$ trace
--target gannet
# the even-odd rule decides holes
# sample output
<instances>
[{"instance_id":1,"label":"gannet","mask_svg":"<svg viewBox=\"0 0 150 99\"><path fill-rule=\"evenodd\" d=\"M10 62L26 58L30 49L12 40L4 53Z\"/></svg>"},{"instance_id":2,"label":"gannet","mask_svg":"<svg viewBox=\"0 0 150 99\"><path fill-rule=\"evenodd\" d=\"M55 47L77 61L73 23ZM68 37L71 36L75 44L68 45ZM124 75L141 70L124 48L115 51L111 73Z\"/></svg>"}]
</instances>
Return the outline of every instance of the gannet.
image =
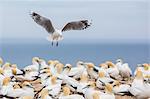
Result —
<instances>
[{"instance_id":1,"label":"gannet","mask_svg":"<svg viewBox=\"0 0 150 99\"><path fill-rule=\"evenodd\" d=\"M107 64L109 68L107 69L106 70L108 74L109 74L111 78L120 80L121 78L119 74L119 71L116 65L110 61L107 61L106 64Z\"/></svg>"},{"instance_id":2,"label":"gannet","mask_svg":"<svg viewBox=\"0 0 150 99\"><path fill-rule=\"evenodd\" d=\"M132 72L128 64L129 63L123 63L123 60L121 59L117 59L116 62L117 62L116 65L119 71L119 73L123 79L130 79L131 75L132 77Z\"/></svg>"},{"instance_id":3,"label":"gannet","mask_svg":"<svg viewBox=\"0 0 150 99\"><path fill-rule=\"evenodd\" d=\"M43 89L40 93L39 97L37 98L40 99L53 99L49 94L49 90L47 89Z\"/></svg>"},{"instance_id":4,"label":"gannet","mask_svg":"<svg viewBox=\"0 0 150 99\"><path fill-rule=\"evenodd\" d=\"M56 65L57 63L58 65L59 61L55 60L56 61L50 60L49 59L48 64L53 75L57 74L56 73L55 67Z\"/></svg>"},{"instance_id":5,"label":"gannet","mask_svg":"<svg viewBox=\"0 0 150 99\"><path fill-rule=\"evenodd\" d=\"M78 63L77 61L77 66L76 67L72 67L68 74L69 77L74 77L72 78L76 79L80 78L81 74L86 70L85 66L83 62L79 61Z\"/></svg>"},{"instance_id":6,"label":"gannet","mask_svg":"<svg viewBox=\"0 0 150 99\"><path fill-rule=\"evenodd\" d=\"M112 78L106 77L103 71L99 71L98 76L99 74L99 76L96 82L96 86L101 89L104 89L105 88L105 84L108 83L113 83L114 81Z\"/></svg>"},{"instance_id":7,"label":"gannet","mask_svg":"<svg viewBox=\"0 0 150 99\"><path fill-rule=\"evenodd\" d=\"M129 92L130 85L128 84L122 84L118 81L114 81L113 86L113 92L118 95L131 95Z\"/></svg>"},{"instance_id":8,"label":"gannet","mask_svg":"<svg viewBox=\"0 0 150 99\"><path fill-rule=\"evenodd\" d=\"M44 28L45 28L45 29L49 34L50 35L46 38L47 40L52 42L52 46L53 46L53 42L56 42L56 46L58 46L58 42L63 39L62 31L63 32L71 30L83 30L87 28L92 24L87 20L83 20L70 22L66 24L63 28L64 29L59 30L53 27L51 20L49 20L49 19L38 14L34 12L33 12L30 14L32 18L36 23Z\"/></svg>"},{"instance_id":9,"label":"gannet","mask_svg":"<svg viewBox=\"0 0 150 99\"><path fill-rule=\"evenodd\" d=\"M95 69L95 65L92 63L84 63L86 64L86 68L88 69L86 69L91 79L97 79L98 77L98 71L99 71L96 67Z\"/></svg>"},{"instance_id":10,"label":"gannet","mask_svg":"<svg viewBox=\"0 0 150 99\"><path fill-rule=\"evenodd\" d=\"M3 66L4 73L5 77L10 77L14 74L12 74L11 64L8 62L6 62Z\"/></svg>"},{"instance_id":11,"label":"gannet","mask_svg":"<svg viewBox=\"0 0 150 99\"><path fill-rule=\"evenodd\" d=\"M60 93L61 89L62 80L58 80L56 76L52 76L49 82L51 83L44 89L46 89L50 90L49 93L51 95L53 96L51 97L55 97Z\"/></svg>"},{"instance_id":12,"label":"gannet","mask_svg":"<svg viewBox=\"0 0 150 99\"><path fill-rule=\"evenodd\" d=\"M59 99L84 99L84 97L80 95L76 94L74 94L70 95L70 91L69 87L65 86L64 88L63 86L63 92L59 97Z\"/></svg>"},{"instance_id":13,"label":"gannet","mask_svg":"<svg viewBox=\"0 0 150 99\"><path fill-rule=\"evenodd\" d=\"M150 84L148 83L144 83L143 79L143 75L142 71L138 70L134 79L129 90L130 93L139 99L145 99L150 98L150 93L149 95L150 91Z\"/></svg>"},{"instance_id":14,"label":"gannet","mask_svg":"<svg viewBox=\"0 0 150 99\"><path fill-rule=\"evenodd\" d=\"M63 68L62 74L64 75L68 75L72 67L72 65L70 64L66 64Z\"/></svg>"},{"instance_id":15,"label":"gannet","mask_svg":"<svg viewBox=\"0 0 150 99\"><path fill-rule=\"evenodd\" d=\"M26 66L24 69L24 71L28 70L37 71L39 70L39 58L37 57L33 57L32 60L32 65Z\"/></svg>"}]
</instances>

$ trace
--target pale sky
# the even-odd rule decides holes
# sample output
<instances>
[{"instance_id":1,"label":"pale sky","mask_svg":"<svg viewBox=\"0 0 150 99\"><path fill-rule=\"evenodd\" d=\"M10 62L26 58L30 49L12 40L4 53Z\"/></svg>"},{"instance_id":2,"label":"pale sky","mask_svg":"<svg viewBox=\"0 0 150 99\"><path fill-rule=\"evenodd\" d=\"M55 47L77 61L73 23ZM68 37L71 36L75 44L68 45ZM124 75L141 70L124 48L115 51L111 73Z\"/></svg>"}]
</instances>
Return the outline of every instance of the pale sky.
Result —
<instances>
[{"instance_id":1,"label":"pale sky","mask_svg":"<svg viewBox=\"0 0 150 99\"><path fill-rule=\"evenodd\" d=\"M149 27L148 14L149 16L148 0L97 0L91 1L93 0L88 0L88 2L85 0L79 1L81 0L75 0L71 1L67 0L58 0L54 1L48 0L13 0L15 1L7 0L1 0L0 3L0 39L45 39L48 34L43 28L39 26L33 21L29 15L29 11L34 11L50 19L53 23L53 25L60 29L68 22L71 21L83 19L87 19L92 20L92 26L86 30L82 31L72 31L64 32L64 40L67 41L71 41L69 40L75 41L80 40L102 42L100 41L107 42L142 42L146 42L150 41L149 34L148 29L149 31Z\"/></svg>"}]
</instances>

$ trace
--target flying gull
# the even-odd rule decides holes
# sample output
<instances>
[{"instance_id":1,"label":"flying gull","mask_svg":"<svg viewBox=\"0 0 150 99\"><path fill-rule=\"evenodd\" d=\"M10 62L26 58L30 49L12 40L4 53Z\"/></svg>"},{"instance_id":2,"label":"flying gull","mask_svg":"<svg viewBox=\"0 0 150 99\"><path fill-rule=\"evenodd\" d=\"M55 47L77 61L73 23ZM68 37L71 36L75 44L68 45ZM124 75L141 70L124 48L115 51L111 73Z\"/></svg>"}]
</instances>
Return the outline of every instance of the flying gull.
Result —
<instances>
[{"instance_id":1,"label":"flying gull","mask_svg":"<svg viewBox=\"0 0 150 99\"><path fill-rule=\"evenodd\" d=\"M52 43L51 43L53 47L53 41L54 42L56 42L56 46L58 46L58 42L63 39L63 37L62 32L63 32L71 30L83 30L89 27L91 24L88 20L83 20L70 22L65 25L61 30L55 29L55 28L52 23L51 20L38 14L38 13L33 12L30 14L33 20L38 24L44 28L45 28L45 29L49 34L49 36L45 38L47 39L47 40L52 42Z\"/></svg>"}]
</instances>

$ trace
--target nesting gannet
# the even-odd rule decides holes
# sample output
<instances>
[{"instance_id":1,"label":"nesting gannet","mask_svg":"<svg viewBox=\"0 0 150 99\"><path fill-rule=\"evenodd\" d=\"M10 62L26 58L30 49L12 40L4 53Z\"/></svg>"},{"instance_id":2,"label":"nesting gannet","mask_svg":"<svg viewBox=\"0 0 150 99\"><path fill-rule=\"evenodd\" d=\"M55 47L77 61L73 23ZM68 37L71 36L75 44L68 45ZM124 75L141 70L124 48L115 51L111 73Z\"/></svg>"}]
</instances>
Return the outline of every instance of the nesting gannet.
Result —
<instances>
[{"instance_id":1,"label":"nesting gannet","mask_svg":"<svg viewBox=\"0 0 150 99\"><path fill-rule=\"evenodd\" d=\"M37 98L40 99L53 99L49 94L49 90L47 89L43 89L40 93L39 97Z\"/></svg>"},{"instance_id":2,"label":"nesting gannet","mask_svg":"<svg viewBox=\"0 0 150 99\"><path fill-rule=\"evenodd\" d=\"M110 61L107 61L106 64L107 64L109 68L107 69L106 70L108 74L109 74L111 78L115 79L119 79L120 81L121 78L119 74L119 71L116 65Z\"/></svg>"},{"instance_id":3,"label":"nesting gannet","mask_svg":"<svg viewBox=\"0 0 150 99\"><path fill-rule=\"evenodd\" d=\"M98 71L99 71L95 66L93 63L86 63L86 68L88 69L86 69L91 79L97 79L98 77Z\"/></svg>"},{"instance_id":4,"label":"nesting gannet","mask_svg":"<svg viewBox=\"0 0 150 99\"><path fill-rule=\"evenodd\" d=\"M29 70L38 71L39 69L39 58L37 57L33 57L32 60L32 65L26 66L24 69L24 71Z\"/></svg>"},{"instance_id":5,"label":"nesting gannet","mask_svg":"<svg viewBox=\"0 0 150 99\"><path fill-rule=\"evenodd\" d=\"M92 24L87 20L83 20L70 22L66 24L63 28L64 29L59 30L53 27L51 20L49 20L49 19L38 14L34 12L32 12L31 15L32 18L36 23L44 28L45 28L45 30L49 33L49 37L48 35L47 40L52 42L52 46L53 46L53 42L57 42L56 45L57 46L58 46L58 42L63 39L62 31L63 32L71 30L83 30L87 28Z\"/></svg>"},{"instance_id":6,"label":"nesting gannet","mask_svg":"<svg viewBox=\"0 0 150 99\"><path fill-rule=\"evenodd\" d=\"M131 95L129 92L130 85L128 84L122 84L118 81L114 81L113 86L113 91L115 94L122 95Z\"/></svg>"},{"instance_id":7,"label":"nesting gannet","mask_svg":"<svg viewBox=\"0 0 150 99\"><path fill-rule=\"evenodd\" d=\"M84 93L85 99L93 99L93 94L95 93L102 94L102 92L98 90L94 89L96 88L96 86L95 82L91 81L87 87L86 85L85 89L84 87L85 91Z\"/></svg>"},{"instance_id":8,"label":"nesting gannet","mask_svg":"<svg viewBox=\"0 0 150 99\"><path fill-rule=\"evenodd\" d=\"M46 63L46 61L45 60L40 58L39 60L40 68L41 69L43 69L49 67Z\"/></svg>"},{"instance_id":9,"label":"nesting gannet","mask_svg":"<svg viewBox=\"0 0 150 99\"><path fill-rule=\"evenodd\" d=\"M59 99L84 99L84 97L80 95L76 94L74 94L70 95L70 91L69 87L65 86L64 88L63 86L63 92L59 97Z\"/></svg>"},{"instance_id":10,"label":"nesting gannet","mask_svg":"<svg viewBox=\"0 0 150 99\"><path fill-rule=\"evenodd\" d=\"M56 72L55 68L56 64L60 63L58 62L60 61L54 60L56 61L50 60L49 59L48 64L53 75L57 73Z\"/></svg>"},{"instance_id":11,"label":"nesting gannet","mask_svg":"<svg viewBox=\"0 0 150 99\"><path fill-rule=\"evenodd\" d=\"M89 80L87 72L85 71L80 77L79 83L77 87L77 92L80 93L85 93L86 88L85 90L85 88L88 84L89 86L89 81L87 80Z\"/></svg>"},{"instance_id":12,"label":"nesting gannet","mask_svg":"<svg viewBox=\"0 0 150 99\"><path fill-rule=\"evenodd\" d=\"M6 77L10 77L14 75L12 73L11 64L8 62L6 62L3 66L4 74Z\"/></svg>"},{"instance_id":13,"label":"nesting gannet","mask_svg":"<svg viewBox=\"0 0 150 99\"><path fill-rule=\"evenodd\" d=\"M80 78L81 74L86 70L85 66L83 62L79 61L78 63L77 61L77 67L72 67L68 74L68 76L72 77L76 79Z\"/></svg>"},{"instance_id":14,"label":"nesting gannet","mask_svg":"<svg viewBox=\"0 0 150 99\"><path fill-rule=\"evenodd\" d=\"M11 67L12 67L11 70L12 68L12 73L15 75L24 75L24 72L19 69L18 69L16 64L12 64Z\"/></svg>"},{"instance_id":15,"label":"nesting gannet","mask_svg":"<svg viewBox=\"0 0 150 99\"><path fill-rule=\"evenodd\" d=\"M45 88L51 91L49 91L49 94L53 96L51 97L56 97L60 92L61 91L61 87L62 81L57 79L57 77L56 76L52 76L49 82L51 83Z\"/></svg>"},{"instance_id":16,"label":"nesting gannet","mask_svg":"<svg viewBox=\"0 0 150 99\"><path fill-rule=\"evenodd\" d=\"M130 79L131 75L132 77L132 72L128 64L129 63L123 63L123 60L121 59L117 59L116 62L117 62L116 65L119 71L119 73L123 79Z\"/></svg>"},{"instance_id":17,"label":"nesting gannet","mask_svg":"<svg viewBox=\"0 0 150 99\"><path fill-rule=\"evenodd\" d=\"M144 83L143 76L143 75L142 71L138 70L134 79L129 90L130 93L139 99L145 99L150 98L150 93L149 95L150 91L150 84L148 83Z\"/></svg>"},{"instance_id":18,"label":"nesting gannet","mask_svg":"<svg viewBox=\"0 0 150 99\"><path fill-rule=\"evenodd\" d=\"M99 74L99 76L96 82L96 86L101 89L104 89L106 83L113 83L114 81L112 78L106 77L103 71L99 71L98 76Z\"/></svg>"},{"instance_id":19,"label":"nesting gannet","mask_svg":"<svg viewBox=\"0 0 150 99\"><path fill-rule=\"evenodd\" d=\"M64 75L68 75L72 67L72 65L70 64L66 64L63 68L62 74Z\"/></svg>"},{"instance_id":20,"label":"nesting gannet","mask_svg":"<svg viewBox=\"0 0 150 99\"><path fill-rule=\"evenodd\" d=\"M63 70L64 65L62 63L58 63L58 65L57 63L55 67L56 73L57 74L61 74Z\"/></svg>"}]
</instances>

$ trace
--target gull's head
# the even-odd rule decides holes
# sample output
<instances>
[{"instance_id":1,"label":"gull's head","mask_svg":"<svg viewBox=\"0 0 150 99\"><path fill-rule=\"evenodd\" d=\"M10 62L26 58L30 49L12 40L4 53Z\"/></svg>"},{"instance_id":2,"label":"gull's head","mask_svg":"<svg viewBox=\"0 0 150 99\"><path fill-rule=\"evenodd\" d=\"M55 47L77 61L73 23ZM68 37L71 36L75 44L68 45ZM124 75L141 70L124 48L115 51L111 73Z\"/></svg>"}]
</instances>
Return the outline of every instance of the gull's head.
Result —
<instances>
[{"instance_id":1,"label":"gull's head","mask_svg":"<svg viewBox=\"0 0 150 99\"><path fill-rule=\"evenodd\" d=\"M9 77L5 77L3 80L3 84L1 85L6 86L7 86L11 80L11 78Z\"/></svg>"},{"instance_id":2,"label":"gull's head","mask_svg":"<svg viewBox=\"0 0 150 99\"><path fill-rule=\"evenodd\" d=\"M68 96L70 93L70 88L66 86L64 86L63 89L63 94L64 96Z\"/></svg>"},{"instance_id":3,"label":"gull's head","mask_svg":"<svg viewBox=\"0 0 150 99\"><path fill-rule=\"evenodd\" d=\"M103 71L99 71L98 74L100 78L105 77L105 73Z\"/></svg>"},{"instance_id":4,"label":"gull's head","mask_svg":"<svg viewBox=\"0 0 150 99\"><path fill-rule=\"evenodd\" d=\"M4 72L3 68L0 67L0 74L3 74Z\"/></svg>"},{"instance_id":5,"label":"gull's head","mask_svg":"<svg viewBox=\"0 0 150 99\"><path fill-rule=\"evenodd\" d=\"M109 66L104 63L98 65L100 66L100 67L105 69L109 68L107 67Z\"/></svg>"},{"instance_id":6,"label":"gull's head","mask_svg":"<svg viewBox=\"0 0 150 99\"><path fill-rule=\"evenodd\" d=\"M4 64L3 63L3 60L0 56L0 65Z\"/></svg>"}]
</instances>

